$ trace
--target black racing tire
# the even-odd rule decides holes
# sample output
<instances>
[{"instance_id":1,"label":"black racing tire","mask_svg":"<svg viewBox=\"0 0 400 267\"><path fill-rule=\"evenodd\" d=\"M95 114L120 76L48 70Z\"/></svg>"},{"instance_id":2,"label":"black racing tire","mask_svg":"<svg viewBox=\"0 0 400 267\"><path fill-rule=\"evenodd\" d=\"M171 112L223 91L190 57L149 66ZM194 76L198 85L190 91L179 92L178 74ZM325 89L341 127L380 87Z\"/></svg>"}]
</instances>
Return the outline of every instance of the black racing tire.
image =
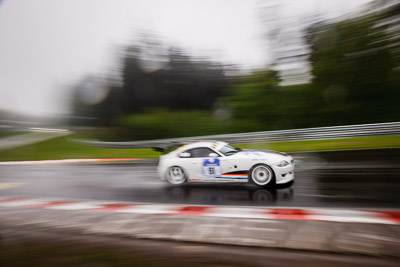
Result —
<instances>
[{"instance_id":1,"label":"black racing tire","mask_svg":"<svg viewBox=\"0 0 400 267\"><path fill-rule=\"evenodd\" d=\"M172 166L167 169L165 176L167 182L173 185L181 185L187 182L188 178L188 177L186 173L182 167L178 166Z\"/></svg>"},{"instance_id":2,"label":"black racing tire","mask_svg":"<svg viewBox=\"0 0 400 267\"><path fill-rule=\"evenodd\" d=\"M255 164L249 171L249 181L259 187L266 187L270 186L275 185L275 176L274 172L270 166L263 164Z\"/></svg>"}]
</instances>

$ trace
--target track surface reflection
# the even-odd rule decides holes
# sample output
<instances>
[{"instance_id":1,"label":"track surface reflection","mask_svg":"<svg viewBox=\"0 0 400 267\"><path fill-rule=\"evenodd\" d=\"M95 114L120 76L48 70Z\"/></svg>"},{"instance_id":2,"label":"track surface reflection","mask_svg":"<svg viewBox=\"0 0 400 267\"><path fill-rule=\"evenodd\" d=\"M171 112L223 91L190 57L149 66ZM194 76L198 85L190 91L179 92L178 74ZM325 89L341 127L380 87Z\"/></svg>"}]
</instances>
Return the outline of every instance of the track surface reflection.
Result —
<instances>
[{"instance_id":1,"label":"track surface reflection","mask_svg":"<svg viewBox=\"0 0 400 267\"><path fill-rule=\"evenodd\" d=\"M400 167L398 163L400 156L400 149L388 149L384 150L373 150L338 152L294 154L297 162L295 182L283 186L261 189L249 184L238 184L232 183L226 184L194 183L181 186L171 186L158 179L155 164L73 165L25 166L0 166L0 184L14 184L18 186L5 187L0 190L0 196L9 196L74 198L100 200L165 203L224 205L262 206L307 207L398 208L400 204Z\"/></svg>"}]
</instances>

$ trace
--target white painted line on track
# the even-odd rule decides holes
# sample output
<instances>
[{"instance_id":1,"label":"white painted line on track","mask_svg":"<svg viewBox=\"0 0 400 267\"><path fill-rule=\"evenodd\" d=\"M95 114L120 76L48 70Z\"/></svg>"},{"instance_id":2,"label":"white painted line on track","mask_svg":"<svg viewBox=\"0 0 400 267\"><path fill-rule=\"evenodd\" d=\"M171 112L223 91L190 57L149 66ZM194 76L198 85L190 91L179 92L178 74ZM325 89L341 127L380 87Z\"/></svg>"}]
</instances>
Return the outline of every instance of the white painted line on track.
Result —
<instances>
[{"instance_id":1,"label":"white painted line on track","mask_svg":"<svg viewBox=\"0 0 400 267\"><path fill-rule=\"evenodd\" d=\"M25 206L42 204L46 203L49 201L38 199L17 199L12 201L2 202L1 201L0 206L5 207L21 207Z\"/></svg>"},{"instance_id":2,"label":"white painted line on track","mask_svg":"<svg viewBox=\"0 0 400 267\"><path fill-rule=\"evenodd\" d=\"M137 205L130 207L117 210L116 212L127 213L147 214L171 214L175 212L176 211L176 207L172 205L155 205L149 204L147 205Z\"/></svg>"}]
</instances>

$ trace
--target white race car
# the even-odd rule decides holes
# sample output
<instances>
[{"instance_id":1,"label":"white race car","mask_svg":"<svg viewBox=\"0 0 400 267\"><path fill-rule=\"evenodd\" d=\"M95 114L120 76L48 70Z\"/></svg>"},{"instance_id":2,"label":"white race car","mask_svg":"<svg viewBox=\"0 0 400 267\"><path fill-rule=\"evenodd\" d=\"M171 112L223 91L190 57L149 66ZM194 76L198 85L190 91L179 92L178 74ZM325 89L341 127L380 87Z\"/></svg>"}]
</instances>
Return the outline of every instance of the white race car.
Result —
<instances>
[{"instance_id":1,"label":"white race car","mask_svg":"<svg viewBox=\"0 0 400 267\"><path fill-rule=\"evenodd\" d=\"M186 182L251 182L261 187L287 183L294 179L294 161L292 157L284 153L273 151L268 151L244 150L231 146L227 143L218 141L202 141L188 144L160 157L158 168L158 172L162 180L166 180L170 183L176 185L182 184Z\"/></svg>"}]
</instances>

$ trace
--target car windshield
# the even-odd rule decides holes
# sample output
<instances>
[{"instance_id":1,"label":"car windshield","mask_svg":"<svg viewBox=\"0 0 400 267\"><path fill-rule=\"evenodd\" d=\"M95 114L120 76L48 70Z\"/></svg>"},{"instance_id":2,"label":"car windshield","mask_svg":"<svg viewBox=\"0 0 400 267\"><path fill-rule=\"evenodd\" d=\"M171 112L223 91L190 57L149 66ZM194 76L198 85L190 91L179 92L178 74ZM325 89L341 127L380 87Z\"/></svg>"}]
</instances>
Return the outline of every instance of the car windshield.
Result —
<instances>
[{"instance_id":1,"label":"car windshield","mask_svg":"<svg viewBox=\"0 0 400 267\"><path fill-rule=\"evenodd\" d=\"M240 151L240 149L229 145L226 145L219 149L220 152L226 156L232 155Z\"/></svg>"}]
</instances>

